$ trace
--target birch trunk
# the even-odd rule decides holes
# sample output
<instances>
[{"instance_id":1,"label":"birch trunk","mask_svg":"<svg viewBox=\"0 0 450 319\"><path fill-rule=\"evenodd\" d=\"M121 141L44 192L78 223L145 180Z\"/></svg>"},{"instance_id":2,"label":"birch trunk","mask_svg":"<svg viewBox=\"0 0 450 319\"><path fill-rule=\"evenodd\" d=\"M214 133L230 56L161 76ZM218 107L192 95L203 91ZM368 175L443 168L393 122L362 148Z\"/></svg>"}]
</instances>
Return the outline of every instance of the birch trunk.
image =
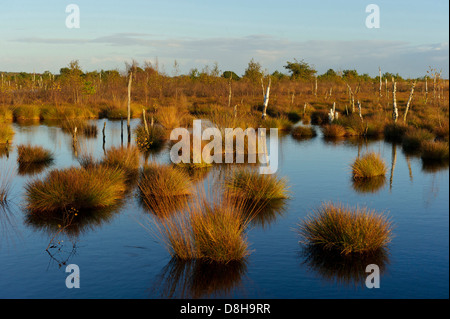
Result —
<instances>
[{"instance_id":1,"label":"birch trunk","mask_svg":"<svg viewBox=\"0 0 450 319\"><path fill-rule=\"evenodd\" d=\"M414 81L412 85L412 86L409 97L406 107L406 108L403 120L404 120L405 123L406 121L407 115L410 107L410 103L411 103L414 91L415 85L416 85L416 81Z\"/></svg>"},{"instance_id":2,"label":"birch trunk","mask_svg":"<svg viewBox=\"0 0 450 319\"><path fill-rule=\"evenodd\" d=\"M396 123L398 118L398 111L396 97L396 82L393 77L392 79L393 83L393 111L392 116L394 123Z\"/></svg>"},{"instance_id":3,"label":"birch trunk","mask_svg":"<svg viewBox=\"0 0 450 319\"><path fill-rule=\"evenodd\" d=\"M270 87L271 83L271 79L269 76L269 81L265 96L264 97L264 106L263 110L262 119L265 119L268 105L269 101Z\"/></svg>"}]
</instances>

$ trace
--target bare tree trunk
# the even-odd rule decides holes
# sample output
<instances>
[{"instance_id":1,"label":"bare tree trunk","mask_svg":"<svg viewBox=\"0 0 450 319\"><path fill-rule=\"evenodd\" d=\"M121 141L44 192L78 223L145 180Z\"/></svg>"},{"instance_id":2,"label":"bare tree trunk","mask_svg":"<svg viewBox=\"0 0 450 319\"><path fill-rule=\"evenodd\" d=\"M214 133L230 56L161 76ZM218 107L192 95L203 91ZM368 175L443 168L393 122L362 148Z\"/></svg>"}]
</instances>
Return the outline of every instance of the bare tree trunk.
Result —
<instances>
[{"instance_id":1,"label":"bare tree trunk","mask_svg":"<svg viewBox=\"0 0 450 319\"><path fill-rule=\"evenodd\" d=\"M382 97L382 78L381 69L379 66L379 85L380 83L379 90L379 96Z\"/></svg>"},{"instance_id":2,"label":"bare tree trunk","mask_svg":"<svg viewBox=\"0 0 450 319\"><path fill-rule=\"evenodd\" d=\"M416 81L414 81L412 85L411 92L410 90L410 95L407 103L405 112L403 120L404 120L405 123L406 121L407 115L409 110L411 101L413 96L414 90L416 83Z\"/></svg>"},{"instance_id":3,"label":"bare tree trunk","mask_svg":"<svg viewBox=\"0 0 450 319\"><path fill-rule=\"evenodd\" d=\"M318 86L317 79L317 75L315 78L315 94L313 95L317 96Z\"/></svg>"},{"instance_id":4,"label":"bare tree trunk","mask_svg":"<svg viewBox=\"0 0 450 319\"><path fill-rule=\"evenodd\" d=\"M262 119L265 119L268 105L269 101L269 97L270 91L271 79L269 75L269 82L267 88L266 93L264 97L264 105L263 110Z\"/></svg>"},{"instance_id":5,"label":"bare tree trunk","mask_svg":"<svg viewBox=\"0 0 450 319\"><path fill-rule=\"evenodd\" d=\"M393 83L393 111L392 116L394 123L396 123L398 118L398 111L396 97L396 82L393 77L392 79Z\"/></svg>"},{"instance_id":6,"label":"bare tree trunk","mask_svg":"<svg viewBox=\"0 0 450 319\"><path fill-rule=\"evenodd\" d=\"M362 121L363 121L362 110L360 101L358 99L357 104L358 104L359 116L361 120Z\"/></svg>"},{"instance_id":7,"label":"bare tree trunk","mask_svg":"<svg viewBox=\"0 0 450 319\"><path fill-rule=\"evenodd\" d=\"M146 117L146 112L144 108L143 111L143 119L145 131L148 137L149 134L149 131L147 122Z\"/></svg>"}]
</instances>

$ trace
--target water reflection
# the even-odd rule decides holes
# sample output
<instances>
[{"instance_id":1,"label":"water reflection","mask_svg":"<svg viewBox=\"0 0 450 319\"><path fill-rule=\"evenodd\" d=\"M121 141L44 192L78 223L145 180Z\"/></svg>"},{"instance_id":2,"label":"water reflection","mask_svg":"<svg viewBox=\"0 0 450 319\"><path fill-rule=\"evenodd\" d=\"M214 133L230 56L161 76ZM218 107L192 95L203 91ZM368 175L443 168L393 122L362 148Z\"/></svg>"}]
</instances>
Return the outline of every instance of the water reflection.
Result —
<instances>
[{"instance_id":1,"label":"water reflection","mask_svg":"<svg viewBox=\"0 0 450 319\"><path fill-rule=\"evenodd\" d=\"M383 176L378 176L370 178L360 179L352 179L352 186L355 191L362 194L369 193L375 193L383 189L386 183L386 178L383 174Z\"/></svg>"},{"instance_id":2,"label":"water reflection","mask_svg":"<svg viewBox=\"0 0 450 319\"><path fill-rule=\"evenodd\" d=\"M245 216L251 219L251 225L256 226L266 229L273 223L275 222L278 217L283 216L286 210L287 199L276 199L276 200L264 201L246 201L243 206L243 209Z\"/></svg>"},{"instance_id":3,"label":"water reflection","mask_svg":"<svg viewBox=\"0 0 450 319\"><path fill-rule=\"evenodd\" d=\"M197 259L195 260L183 261L179 259L173 258L170 261L162 270L153 286L154 291L163 298L199 298L222 297L230 296L234 290L242 289L242 284L243 278L247 271L247 261L235 261L224 264L216 263Z\"/></svg>"},{"instance_id":4,"label":"water reflection","mask_svg":"<svg viewBox=\"0 0 450 319\"><path fill-rule=\"evenodd\" d=\"M354 288L361 287L365 287L365 281L368 275L365 271L368 264L376 264L380 270L380 275L384 273L389 263L389 252L385 249L380 249L373 253L361 255L357 254L343 255L338 252L328 251L318 247L312 246L306 246L300 254L304 260L302 264L306 266L311 271L332 284L349 287L353 286Z\"/></svg>"},{"instance_id":5,"label":"water reflection","mask_svg":"<svg viewBox=\"0 0 450 319\"><path fill-rule=\"evenodd\" d=\"M19 162L18 169L18 174L22 176L29 175L31 176L39 174L45 170L47 168L53 164L53 160L50 160L52 161L35 163L29 162L27 163L23 162Z\"/></svg>"},{"instance_id":6,"label":"water reflection","mask_svg":"<svg viewBox=\"0 0 450 319\"><path fill-rule=\"evenodd\" d=\"M422 158L422 171L426 173L434 173L438 172L442 170L445 170L449 168L449 162L448 160L438 161L431 161L423 160Z\"/></svg>"},{"instance_id":7,"label":"water reflection","mask_svg":"<svg viewBox=\"0 0 450 319\"><path fill-rule=\"evenodd\" d=\"M76 212L76 216L70 212L47 214L37 214L27 213L25 219L25 224L36 231L41 231L47 233L51 239L56 233L60 233L73 240L77 239L81 235L89 231L91 231L105 224L110 223L120 210L122 203L115 205L117 206L91 211L86 210L84 211Z\"/></svg>"}]
</instances>

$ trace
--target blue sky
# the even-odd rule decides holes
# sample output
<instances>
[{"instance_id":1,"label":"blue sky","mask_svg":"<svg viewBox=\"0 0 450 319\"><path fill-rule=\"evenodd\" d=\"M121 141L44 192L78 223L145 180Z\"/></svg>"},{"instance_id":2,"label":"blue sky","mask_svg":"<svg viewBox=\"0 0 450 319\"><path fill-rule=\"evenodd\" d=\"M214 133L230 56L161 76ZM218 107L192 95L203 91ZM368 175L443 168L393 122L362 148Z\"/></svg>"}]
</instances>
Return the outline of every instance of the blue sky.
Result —
<instances>
[{"instance_id":1,"label":"blue sky","mask_svg":"<svg viewBox=\"0 0 450 319\"><path fill-rule=\"evenodd\" d=\"M424 76L429 66L443 70L443 75L448 79L449 5L447 0L417 1L387 1L369 0L333 1L255 0L227 1L186 0L116 1L46 0L12 1L0 0L0 71L13 71L42 72L46 70L57 72L71 60L78 59L84 70L124 69L124 62L134 58L139 62L158 60L166 73L172 74L174 60L178 61L182 74L195 67L199 69L217 62L222 71L231 70L241 75L252 57L271 73L276 70L285 71L283 65L295 58L311 63L321 74L330 68L337 70L355 68L361 73L377 74L379 65L383 70L408 76ZM372 2L380 7L380 29L368 29L365 25L366 16L365 7ZM80 7L80 29L66 29L65 21L68 14L64 9L72 3Z\"/></svg>"}]
</instances>

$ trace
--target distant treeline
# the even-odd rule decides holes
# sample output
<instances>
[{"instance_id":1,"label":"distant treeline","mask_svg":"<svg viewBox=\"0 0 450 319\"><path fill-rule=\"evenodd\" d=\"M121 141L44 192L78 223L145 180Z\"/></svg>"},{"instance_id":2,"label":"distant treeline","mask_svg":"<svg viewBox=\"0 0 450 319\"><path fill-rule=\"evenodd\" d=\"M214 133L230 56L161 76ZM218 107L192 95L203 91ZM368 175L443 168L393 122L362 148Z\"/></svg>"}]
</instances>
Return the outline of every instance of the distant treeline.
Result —
<instances>
[{"instance_id":1,"label":"distant treeline","mask_svg":"<svg viewBox=\"0 0 450 319\"><path fill-rule=\"evenodd\" d=\"M315 96L321 89L325 95L329 90L344 93L349 84L357 84L361 90L377 91L379 86L385 86L393 80L399 83L399 90L408 90L412 80L424 83L420 86L440 91L448 81L441 78L441 72L431 68L425 76L415 79L404 79L398 74L383 72L381 82L379 76L371 77L367 74L360 74L355 70L336 71L331 69L319 76L314 67L302 60L288 61L284 67L286 73L276 71L267 75L261 64L252 59L241 77L232 71L220 71L216 62L212 67L206 66L201 70L191 69L189 73L184 75L179 74L179 64L175 61L172 74L168 75L160 69L158 62L145 62L142 66L134 60L130 63L125 62L125 71L113 70L83 71L78 60L72 61L57 74L47 71L43 73L9 72L1 72L0 104L45 103L57 103L85 104L121 100L126 94L130 75L132 75L132 90L133 100L148 106L154 99L177 98L181 96L194 97L227 97L233 90L233 97L261 95L270 77L271 90L274 94L291 95L314 92Z\"/></svg>"}]
</instances>

